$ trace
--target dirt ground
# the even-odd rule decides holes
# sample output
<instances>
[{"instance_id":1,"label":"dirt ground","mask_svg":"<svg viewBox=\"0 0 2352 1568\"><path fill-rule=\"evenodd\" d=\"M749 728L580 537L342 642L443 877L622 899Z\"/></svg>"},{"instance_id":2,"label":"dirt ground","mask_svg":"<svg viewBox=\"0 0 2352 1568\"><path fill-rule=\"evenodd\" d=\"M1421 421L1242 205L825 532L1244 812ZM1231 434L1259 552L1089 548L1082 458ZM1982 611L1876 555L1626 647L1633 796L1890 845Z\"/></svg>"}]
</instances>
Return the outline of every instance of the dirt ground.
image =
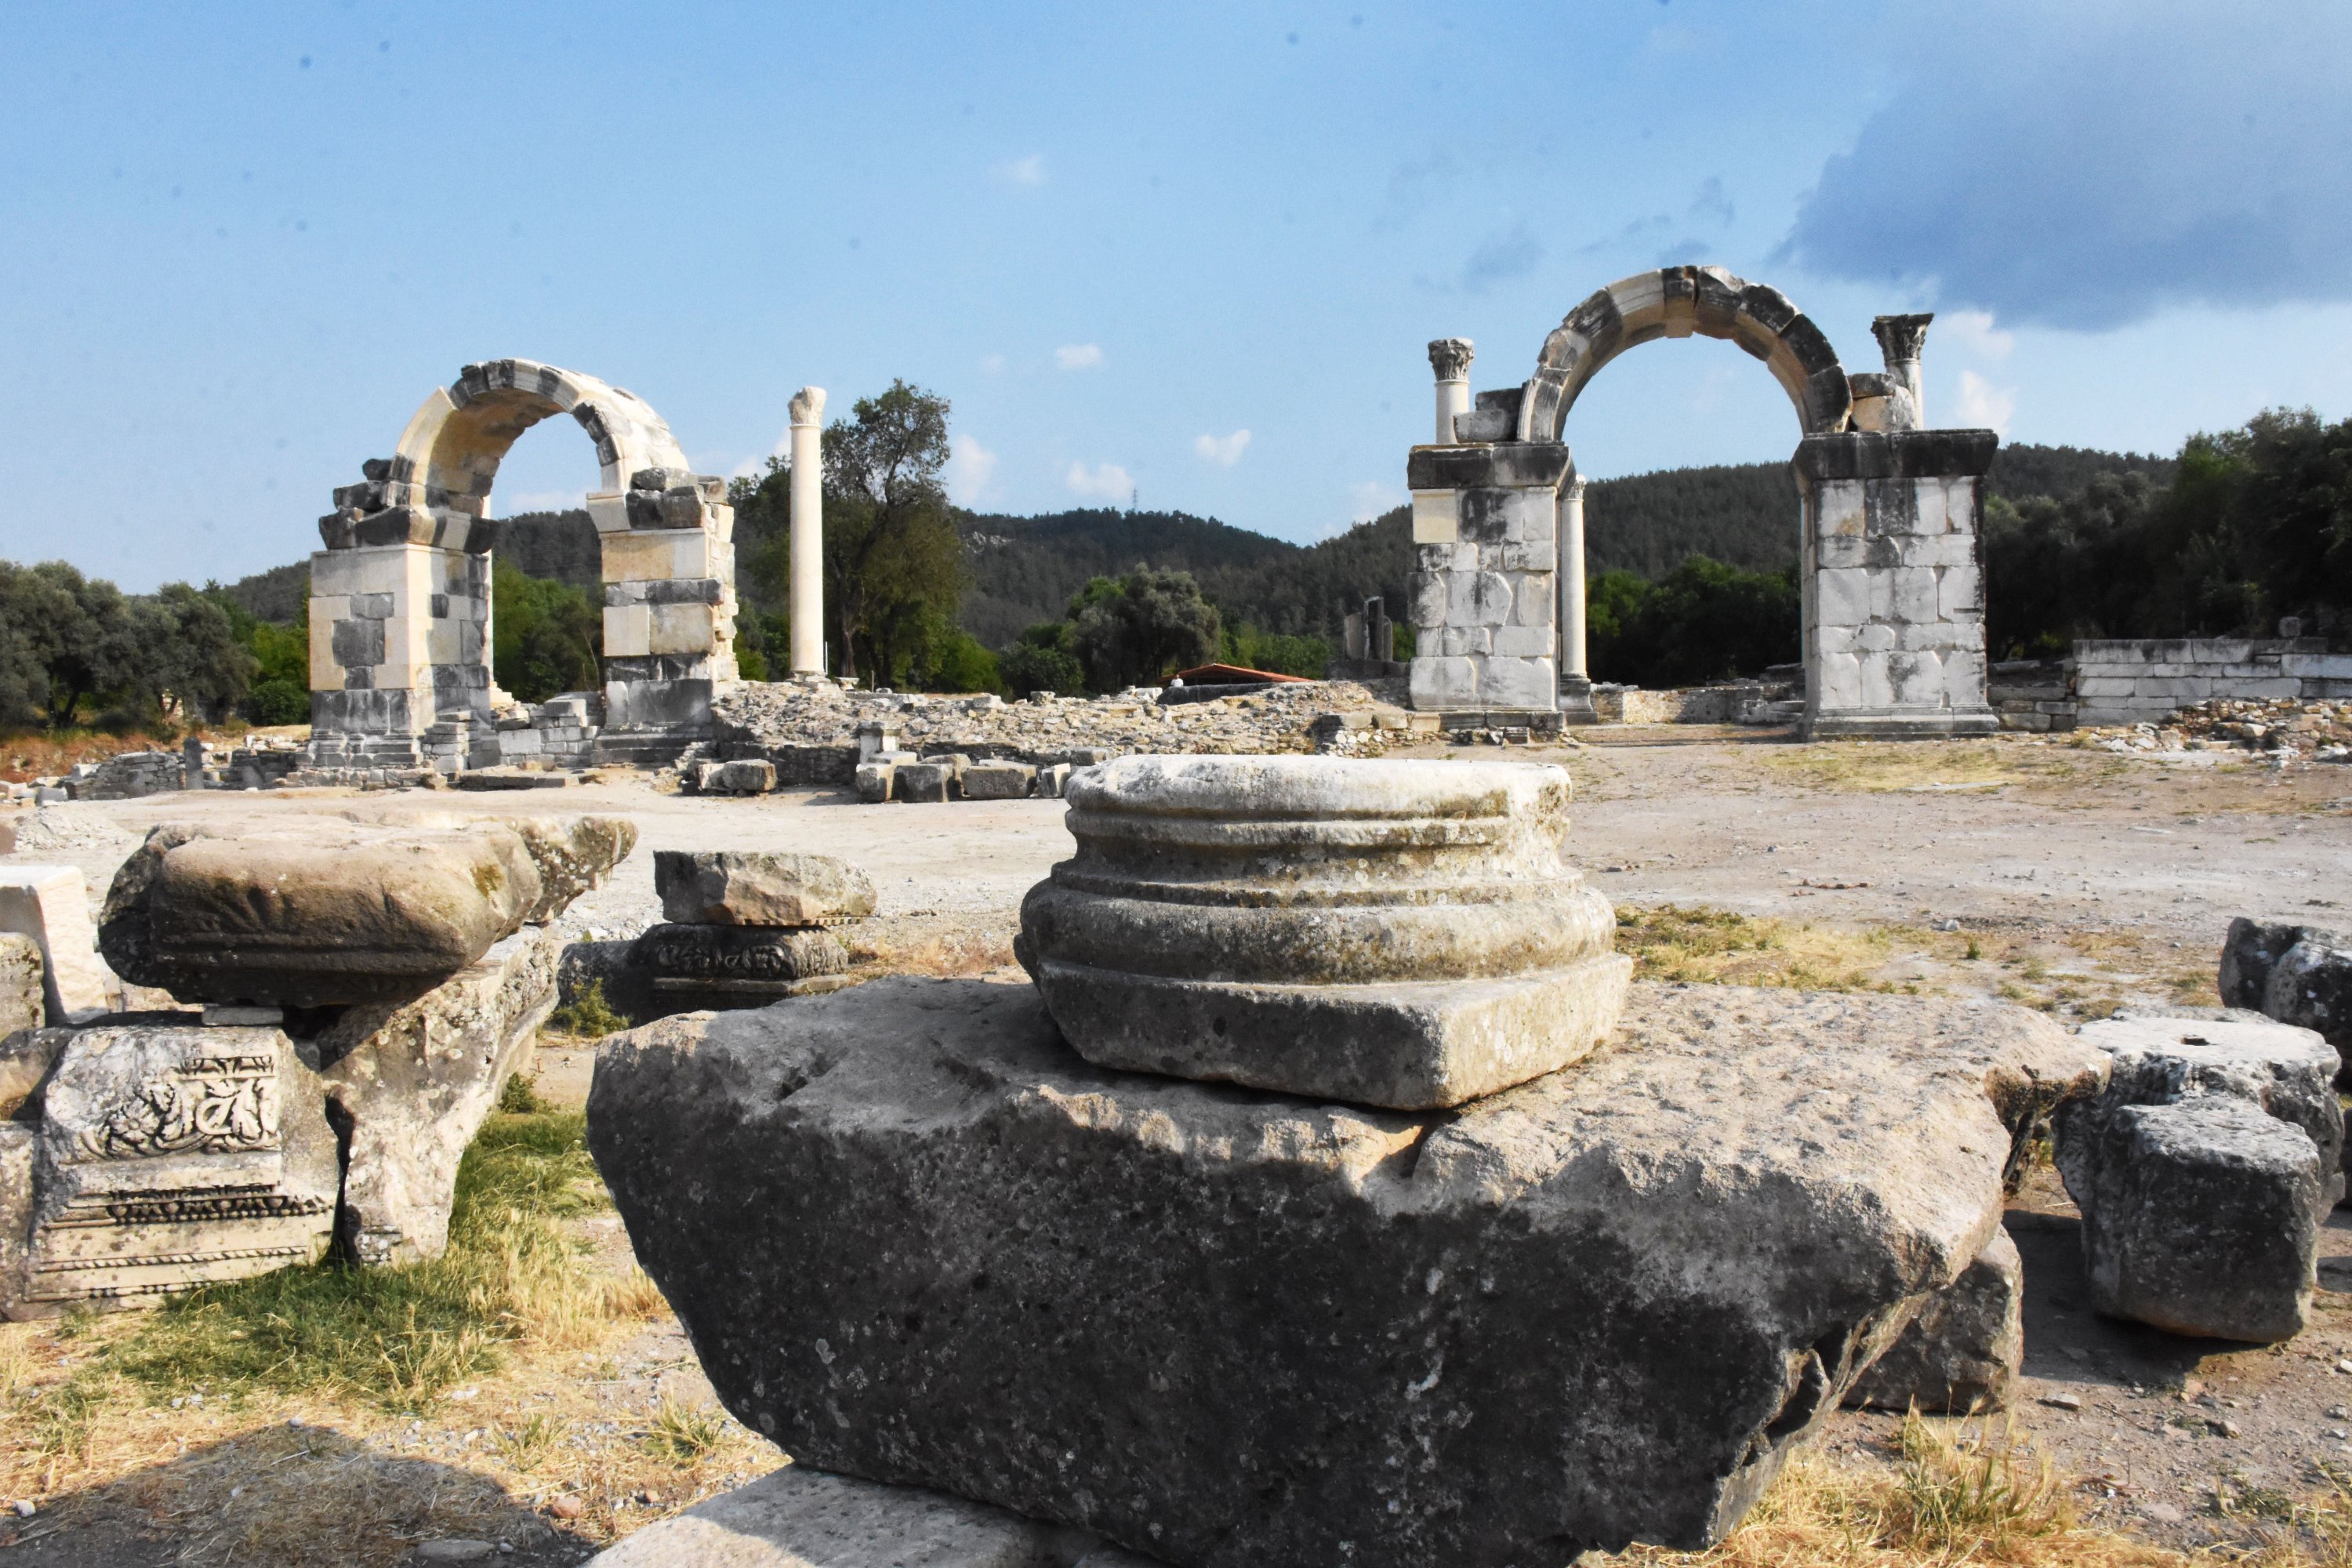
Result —
<instances>
[{"instance_id":1,"label":"dirt ground","mask_svg":"<svg viewBox=\"0 0 2352 1568\"><path fill-rule=\"evenodd\" d=\"M2352 895L2352 767L2303 763L2283 769L2215 752L2162 760L2012 737L1972 743L1807 746L1771 733L1675 727L1587 731L1577 747L1460 752L1563 762L1577 781L1574 854L1620 908L1732 910L1835 952L1850 984L2010 997L2070 1021L2126 1005L2212 1005L2214 960L2231 918L2242 914L2330 922ZM2311 1331L2279 1348L2189 1341L2095 1316L2084 1302L2074 1210L2045 1168L2011 1212L2028 1277L2026 1373L2012 1420L2078 1487L2078 1505L2094 1518L2157 1543L2227 1553L2277 1536L2300 1507L2345 1507L2352 1474L2352 1210L2341 1211L2324 1238L2320 1303ZM656 918L650 849L786 848L841 856L867 868L896 922L1011 921L1021 894L1069 847L1055 802L859 806L839 793L803 791L746 800L679 797L627 774L593 786L508 794L291 792L168 796L51 809L8 861L79 865L99 891L149 824L175 818L275 820L309 813L603 811L631 815L644 835L638 854L562 921L576 936L626 936ZM416 1460L418 1486L464 1486L495 1474L522 1562L576 1561L590 1546L774 1462L746 1446L675 1489L574 1523L479 1457L492 1403L519 1421L534 1402L593 1426L584 1401L641 1414L650 1399L709 1400L674 1323L660 1318L583 1379L579 1365L514 1368L473 1412L449 1408L342 1438ZM0 1522L0 1562L55 1564L231 1561L150 1542L141 1555L89 1556L98 1540L39 1531L59 1498L43 1493L31 1517ZM186 1468L215 1445L287 1442L283 1415L241 1426L168 1412L142 1466ZM1822 1446L1840 1464L1885 1465L1895 1418L1848 1412L1832 1420ZM543 1054L541 1086L559 1099L584 1097L591 1054L574 1047ZM26 1341L25 1378L37 1382L72 1345ZM127 1459L122 1475L78 1479L80 1491L145 1487Z\"/></svg>"}]
</instances>

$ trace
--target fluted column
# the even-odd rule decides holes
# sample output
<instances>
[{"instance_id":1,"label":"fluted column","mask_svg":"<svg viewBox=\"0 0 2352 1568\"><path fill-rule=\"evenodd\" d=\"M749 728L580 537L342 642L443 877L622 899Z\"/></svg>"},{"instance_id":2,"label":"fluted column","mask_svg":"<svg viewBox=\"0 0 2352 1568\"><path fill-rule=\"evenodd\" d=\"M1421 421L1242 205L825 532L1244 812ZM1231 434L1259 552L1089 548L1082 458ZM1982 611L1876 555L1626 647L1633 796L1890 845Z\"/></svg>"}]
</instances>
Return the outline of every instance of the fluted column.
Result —
<instances>
[{"instance_id":1,"label":"fluted column","mask_svg":"<svg viewBox=\"0 0 2352 1568\"><path fill-rule=\"evenodd\" d=\"M793 676L822 676L824 672L822 565L822 416L827 394L820 387L805 386L790 400L791 506L789 553L790 672Z\"/></svg>"},{"instance_id":2,"label":"fluted column","mask_svg":"<svg viewBox=\"0 0 2352 1568\"><path fill-rule=\"evenodd\" d=\"M1475 348L1470 339L1446 338L1431 342L1427 348L1435 377L1435 444L1449 445L1457 443L1454 424L1454 416L1470 411L1471 398L1467 376Z\"/></svg>"}]
</instances>

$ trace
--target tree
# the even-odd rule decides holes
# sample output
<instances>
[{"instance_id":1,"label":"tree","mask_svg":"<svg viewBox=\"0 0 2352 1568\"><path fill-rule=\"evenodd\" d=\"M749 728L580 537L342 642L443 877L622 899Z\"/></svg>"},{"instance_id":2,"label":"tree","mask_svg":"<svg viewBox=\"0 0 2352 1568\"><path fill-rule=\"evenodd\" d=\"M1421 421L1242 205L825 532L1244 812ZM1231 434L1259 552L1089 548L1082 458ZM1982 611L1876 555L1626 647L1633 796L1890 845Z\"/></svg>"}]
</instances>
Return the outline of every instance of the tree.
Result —
<instances>
[{"instance_id":1,"label":"tree","mask_svg":"<svg viewBox=\"0 0 2352 1568\"><path fill-rule=\"evenodd\" d=\"M593 689L600 680L602 616L583 592L564 583L530 577L502 561L493 566L494 671L501 687L520 700L537 703L562 692Z\"/></svg>"},{"instance_id":2,"label":"tree","mask_svg":"<svg viewBox=\"0 0 2352 1568\"><path fill-rule=\"evenodd\" d=\"M1072 602L1070 646L1097 690L1108 691L1158 679L1172 671L1214 659L1220 644L1221 619L1189 573L1138 568L1115 583L1097 577Z\"/></svg>"},{"instance_id":3,"label":"tree","mask_svg":"<svg viewBox=\"0 0 2352 1568\"><path fill-rule=\"evenodd\" d=\"M998 655L1000 676L1007 690L1016 696L1042 690L1074 696L1086 692L1086 672L1067 647L1071 625L1067 620L1039 622L1024 630L1014 643Z\"/></svg>"},{"instance_id":4,"label":"tree","mask_svg":"<svg viewBox=\"0 0 2352 1568\"><path fill-rule=\"evenodd\" d=\"M948 454L949 401L897 380L880 396L857 400L850 419L836 421L824 431L824 585L837 671L847 678L866 669L877 684L894 681L944 625L951 626L962 583L961 551L940 477Z\"/></svg>"},{"instance_id":5,"label":"tree","mask_svg":"<svg viewBox=\"0 0 2352 1568\"><path fill-rule=\"evenodd\" d=\"M184 583L166 584L152 599L132 600L132 617L140 644L140 694L168 710L175 707L187 721L218 722L246 696L259 668L257 659L239 635L232 616L216 599Z\"/></svg>"},{"instance_id":6,"label":"tree","mask_svg":"<svg viewBox=\"0 0 2352 1568\"><path fill-rule=\"evenodd\" d=\"M119 694L135 687L142 671L140 637L123 596L111 582L89 578L65 562L49 562L25 568L0 562L0 623L16 632L5 658L18 673L7 678L22 703L37 702L51 727L69 728L85 699Z\"/></svg>"},{"instance_id":7,"label":"tree","mask_svg":"<svg viewBox=\"0 0 2352 1568\"><path fill-rule=\"evenodd\" d=\"M1600 679L1645 686L1674 687L1750 674L1799 657L1800 596L1794 572L1748 572L1695 554L1654 584L1628 571L1603 572L1587 585L1588 627L1594 674Z\"/></svg>"}]
</instances>

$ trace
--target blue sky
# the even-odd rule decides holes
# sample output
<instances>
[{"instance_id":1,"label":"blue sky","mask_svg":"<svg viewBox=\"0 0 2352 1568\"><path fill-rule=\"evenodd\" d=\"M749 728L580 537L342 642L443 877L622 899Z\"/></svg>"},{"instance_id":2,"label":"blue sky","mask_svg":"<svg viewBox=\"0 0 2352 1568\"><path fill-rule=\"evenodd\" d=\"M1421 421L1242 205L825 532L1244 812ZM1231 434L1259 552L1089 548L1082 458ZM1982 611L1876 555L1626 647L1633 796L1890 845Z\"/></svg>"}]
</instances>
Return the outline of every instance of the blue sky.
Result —
<instances>
[{"instance_id":1,"label":"blue sky","mask_svg":"<svg viewBox=\"0 0 2352 1568\"><path fill-rule=\"evenodd\" d=\"M596 374L647 398L706 472L753 468L781 441L793 389L825 385L835 413L900 375L953 399L958 499L1012 512L1140 500L1308 541L1401 500L1405 447L1429 437L1428 338L1472 336L1480 388L1524 380L1548 329L1595 287L1662 262L1710 261L1783 289L1821 322L1852 368L1875 368L1873 313L1936 309L1926 356L1931 423L1992 424L2015 439L2159 450L2276 404L2352 410L2352 6L2108 5L1791 4L1025 5L374 5L8 7L0 25L0 413L18 459L0 501L0 556L68 559L133 588L257 571L316 549L315 517L464 362L513 354ZM1591 474L1786 457L1796 421L1764 368L1726 343L1648 344L1596 379L1566 433ZM526 436L499 476L500 510L569 500L595 481L586 437L564 421Z\"/></svg>"}]
</instances>

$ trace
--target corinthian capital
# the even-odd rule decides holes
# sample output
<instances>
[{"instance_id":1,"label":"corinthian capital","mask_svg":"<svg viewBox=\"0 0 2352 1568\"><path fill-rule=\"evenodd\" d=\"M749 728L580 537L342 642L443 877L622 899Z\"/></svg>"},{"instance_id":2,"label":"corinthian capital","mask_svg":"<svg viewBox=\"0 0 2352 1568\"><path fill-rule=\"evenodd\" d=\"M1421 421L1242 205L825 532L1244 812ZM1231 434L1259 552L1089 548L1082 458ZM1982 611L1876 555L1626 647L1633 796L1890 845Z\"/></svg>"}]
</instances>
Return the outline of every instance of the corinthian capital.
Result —
<instances>
[{"instance_id":1,"label":"corinthian capital","mask_svg":"<svg viewBox=\"0 0 2352 1568\"><path fill-rule=\"evenodd\" d=\"M1456 381L1465 379L1474 356L1474 346L1470 340L1460 338L1444 338L1430 342L1427 351L1436 377L1439 381Z\"/></svg>"},{"instance_id":2,"label":"corinthian capital","mask_svg":"<svg viewBox=\"0 0 2352 1568\"><path fill-rule=\"evenodd\" d=\"M1874 319L1873 331L1881 347L1885 363L1891 369L1899 363L1918 361L1927 328L1934 318L1932 313L1881 315Z\"/></svg>"},{"instance_id":3,"label":"corinthian capital","mask_svg":"<svg viewBox=\"0 0 2352 1568\"><path fill-rule=\"evenodd\" d=\"M788 405L791 424L795 426L820 424L826 400L826 393L822 387L805 386L790 399Z\"/></svg>"}]
</instances>

